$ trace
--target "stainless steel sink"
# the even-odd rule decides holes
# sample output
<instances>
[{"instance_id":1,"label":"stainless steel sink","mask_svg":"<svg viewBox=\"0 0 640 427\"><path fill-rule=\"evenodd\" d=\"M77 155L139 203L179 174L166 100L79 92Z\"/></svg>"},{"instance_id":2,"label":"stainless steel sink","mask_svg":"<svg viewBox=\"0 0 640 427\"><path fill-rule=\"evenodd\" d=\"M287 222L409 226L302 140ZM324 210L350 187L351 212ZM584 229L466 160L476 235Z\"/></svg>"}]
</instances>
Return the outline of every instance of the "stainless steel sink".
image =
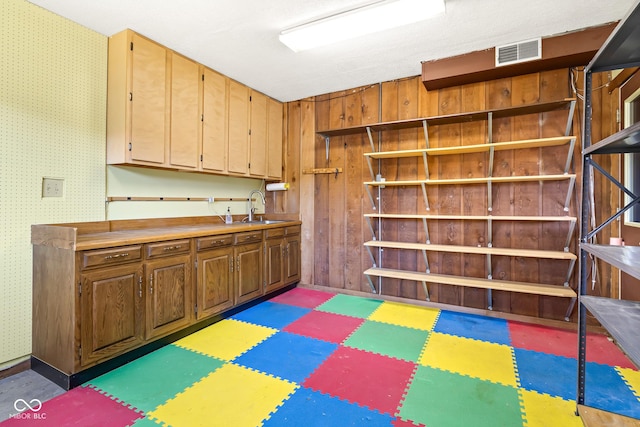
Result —
<instances>
[{"instance_id":1,"label":"stainless steel sink","mask_svg":"<svg viewBox=\"0 0 640 427\"><path fill-rule=\"evenodd\" d=\"M250 222L248 223L251 224L262 224L266 225L273 224L277 224L287 222L286 220L262 220L256 221L258 220Z\"/></svg>"}]
</instances>

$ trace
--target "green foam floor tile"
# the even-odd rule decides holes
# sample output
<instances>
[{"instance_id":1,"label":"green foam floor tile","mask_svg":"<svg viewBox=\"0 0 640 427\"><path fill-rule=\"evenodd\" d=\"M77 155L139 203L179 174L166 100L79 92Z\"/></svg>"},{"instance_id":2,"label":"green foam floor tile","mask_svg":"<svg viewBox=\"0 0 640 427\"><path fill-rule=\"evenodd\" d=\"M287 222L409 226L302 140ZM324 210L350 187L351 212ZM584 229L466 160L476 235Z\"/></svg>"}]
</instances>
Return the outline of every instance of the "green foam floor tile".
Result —
<instances>
[{"instance_id":1,"label":"green foam floor tile","mask_svg":"<svg viewBox=\"0 0 640 427\"><path fill-rule=\"evenodd\" d=\"M337 294L331 299L317 307L316 310L351 316L351 317L366 318L372 314L382 303L383 301L349 295Z\"/></svg>"},{"instance_id":2,"label":"green foam floor tile","mask_svg":"<svg viewBox=\"0 0 640 427\"><path fill-rule=\"evenodd\" d=\"M419 365L401 406L398 416L432 427L450 427L459 426L492 427L500 426L521 427L523 423L520 403L518 393L516 388L464 376Z\"/></svg>"},{"instance_id":3,"label":"green foam floor tile","mask_svg":"<svg viewBox=\"0 0 640 427\"><path fill-rule=\"evenodd\" d=\"M223 365L223 361L196 353L173 345L168 345L108 373L94 379L87 385L93 388L144 412L149 412L208 375Z\"/></svg>"},{"instance_id":4,"label":"green foam floor tile","mask_svg":"<svg viewBox=\"0 0 640 427\"><path fill-rule=\"evenodd\" d=\"M374 321L366 321L342 344L352 347L412 362L417 362L429 334L428 331L415 329Z\"/></svg>"}]
</instances>

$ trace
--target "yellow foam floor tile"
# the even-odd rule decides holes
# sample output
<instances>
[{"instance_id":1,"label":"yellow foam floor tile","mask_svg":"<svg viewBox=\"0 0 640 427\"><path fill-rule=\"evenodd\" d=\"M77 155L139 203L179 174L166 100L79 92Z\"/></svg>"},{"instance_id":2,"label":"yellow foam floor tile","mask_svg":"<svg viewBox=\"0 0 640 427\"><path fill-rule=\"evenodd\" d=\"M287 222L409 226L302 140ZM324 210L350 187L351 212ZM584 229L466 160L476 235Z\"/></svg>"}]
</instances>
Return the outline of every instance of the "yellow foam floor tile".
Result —
<instances>
[{"instance_id":1,"label":"yellow foam floor tile","mask_svg":"<svg viewBox=\"0 0 640 427\"><path fill-rule=\"evenodd\" d=\"M640 371L635 370L627 368L616 367L616 369L624 381L629 387L636 397L640 399Z\"/></svg>"},{"instance_id":2,"label":"yellow foam floor tile","mask_svg":"<svg viewBox=\"0 0 640 427\"><path fill-rule=\"evenodd\" d=\"M231 360L252 348L278 331L275 329L242 322L231 319L225 319L173 343L180 347L199 353L214 357L226 361Z\"/></svg>"},{"instance_id":3,"label":"yellow foam floor tile","mask_svg":"<svg viewBox=\"0 0 640 427\"><path fill-rule=\"evenodd\" d=\"M427 366L463 375L513 387L518 387L514 363L514 359L511 347L505 345L452 336L436 332L432 332L429 337L419 361L421 365Z\"/></svg>"},{"instance_id":4,"label":"yellow foam floor tile","mask_svg":"<svg viewBox=\"0 0 640 427\"><path fill-rule=\"evenodd\" d=\"M575 415L576 405L575 401L568 401L558 397L554 397L522 389L519 392L521 396L526 427L555 427L559 426L566 427L584 427L580 417Z\"/></svg>"},{"instance_id":5,"label":"yellow foam floor tile","mask_svg":"<svg viewBox=\"0 0 640 427\"><path fill-rule=\"evenodd\" d=\"M434 326L440 311L436 309L424 307L412 306L407 304L403 304L391 302L383 302L367 319L391 324L423 330L432 330Z\"/></svg>"},{"instance_id":6,"label":"yellow foam floor tile","mask_svg":"<svg viewBox=\"0 0 640 427\"><path fill-rule=\"evenodd\" d=\"M269 417L295 390L298 386L294 383L272 377L231 363L228 363L146 415L158 424L177 426L229 426L240 427L247 426L254 427L262 424L263 420Z\"/></svg>"}]
</instances>

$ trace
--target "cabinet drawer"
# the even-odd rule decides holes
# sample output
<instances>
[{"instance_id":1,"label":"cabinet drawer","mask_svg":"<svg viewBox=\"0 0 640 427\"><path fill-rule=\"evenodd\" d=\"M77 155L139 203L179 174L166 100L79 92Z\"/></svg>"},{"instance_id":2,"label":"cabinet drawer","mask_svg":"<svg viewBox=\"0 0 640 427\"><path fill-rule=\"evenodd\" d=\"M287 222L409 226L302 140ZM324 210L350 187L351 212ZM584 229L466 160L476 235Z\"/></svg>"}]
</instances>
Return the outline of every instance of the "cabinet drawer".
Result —
<instances>
[{"instance_id":1,"label":"cabinet drawer","mask_svg":"<svg viewBox=\"0 0 640 427\"><path fill-rule=\"evenodd\" d=\"M263 234L262 230L258 231L249 232L241 233L234 234L235 238L234 243L237 244L242 244L246 243L259 242L262 240Z\"/></svg>"},{"instance_id":2,"label":"cabinet drawer","mask_svg":"<svg viewBox=\"0 0 640 427\"><path fill-rule=\"evenodd\" d=\"M272 228L274 229L269 229L265 230L265 238L268 239L283 237L285 232L284 228Z\"/></svg>"},{"instance_id":3,"label":"cabinet drawer","mask_svg":"<svg viewBox=\"0 0 640 427\"><path fill-rule=\"evenodd\" d=\"M233 235L229 234L227 235L222 235L199 238L196 241L196 246L198 251L214 248L222 247L230 245L233 243Z\"/></svg>"},{"instance_id":4,"label":"cabinet drawer","mask_svg":"<svg viewBox=\"0 0 640 427\"><path fill-rule=\"evenodd\" d=\"M296 225L294 226L290 226L285 228L285 235L293 235L300 234L301 230L301 226L300 225Z\"/></svg>"},{"instance_id":5,"label":"cabinet drawer","mask_svg":"<svg viewBox=\"0 0 640 427\"><path fill-rule=\"evenodd\" d=\"M148 244L146 246L146 252L147 258L153 258L178 254L188 253L190 250L190 239L184 239L182 240L178 240L163 242Z\"/></svg>"},{"instance_id":6,"label":"cabinet drawer","mask_svg":"<svg viewBox=\"0 0 640 427\"><path fill-rule=\"evenodd\" d=\"M111 265L140 260L142 256L142 247L138 245L136 246L132 246L88 251L82 252L82 269L87 269L87 268Z\"/></svg>"}]
</instances>

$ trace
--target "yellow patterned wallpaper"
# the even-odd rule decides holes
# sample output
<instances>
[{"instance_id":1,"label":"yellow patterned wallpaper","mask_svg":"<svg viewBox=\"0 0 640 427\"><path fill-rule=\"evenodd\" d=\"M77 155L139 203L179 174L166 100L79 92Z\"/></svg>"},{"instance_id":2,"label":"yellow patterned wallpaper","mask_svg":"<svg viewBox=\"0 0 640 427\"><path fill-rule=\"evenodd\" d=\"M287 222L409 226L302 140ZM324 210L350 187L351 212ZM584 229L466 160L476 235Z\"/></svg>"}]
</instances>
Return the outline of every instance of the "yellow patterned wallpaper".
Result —
<instances>
[{"instance_id":1,"label":"yellow patterned wallpaper","mask_svg":"<svg viewBox=\"0 0 640 427\"><path fill-rule=\"evenodd\" d=\"M105 137L107 50L107 38L23 0L1 0L0 5L0 219L0 370L24 359L31 353L31 260L30 225L36 223L104 220L105 215ZM64 178L62 198L42 198L42 177Z\"/></svg>"}]
</instances>

